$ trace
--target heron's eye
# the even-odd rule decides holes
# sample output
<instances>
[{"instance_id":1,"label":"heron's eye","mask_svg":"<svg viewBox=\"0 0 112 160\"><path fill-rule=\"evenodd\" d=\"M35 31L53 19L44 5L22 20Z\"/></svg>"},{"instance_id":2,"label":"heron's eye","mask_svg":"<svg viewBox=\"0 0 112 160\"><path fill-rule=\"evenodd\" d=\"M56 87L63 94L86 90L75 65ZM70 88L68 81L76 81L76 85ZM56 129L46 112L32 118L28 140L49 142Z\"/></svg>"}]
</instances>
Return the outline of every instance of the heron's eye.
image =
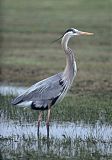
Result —
<instances>
[{"instance_id":1,"label":"heron's eye","mask_svg":"<svg viewBox=\"0 0 112 160\"><path fill-rule=\"evenodd\" d=\"M74 31L73 29L73 33L76 33L75 29Z\"/></svg>"},{"instance_id":2,"label":"heron's eye","mask_svg":"<svg viewBox=\"0 0 112 160\"><path fill-rule=\"evenodd\" d=\"M76 33L76 31L74 30L71 31L74 33Z\"/></svg>"}]
</instances>

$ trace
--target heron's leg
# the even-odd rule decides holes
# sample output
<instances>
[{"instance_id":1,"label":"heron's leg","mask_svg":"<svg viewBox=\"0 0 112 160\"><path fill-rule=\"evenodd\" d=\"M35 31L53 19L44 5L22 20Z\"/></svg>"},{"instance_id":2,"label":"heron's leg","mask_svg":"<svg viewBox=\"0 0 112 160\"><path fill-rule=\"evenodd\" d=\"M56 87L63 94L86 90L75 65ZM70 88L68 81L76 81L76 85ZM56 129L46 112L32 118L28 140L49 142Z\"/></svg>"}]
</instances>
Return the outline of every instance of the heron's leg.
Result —
<instances>
[{"instance_id":1,"label":"heron's leg","mask_svg":"<svg viewBox=\"0 0 112 160\"><path fill-rule=\"evenodd\" d=\"M47 138L49 138L49 122L50 118L51 108L48 109L48 114L46 123L47 131Z\"/></svg>"},{"instance_id":2,"label":"heron's leg","mask_svg":"<svg viewBox=\"0 0 112 160\"><path fill-rule=\"evenodd\" d=\"M42 119L42 111L39 111L38 122L38 135L39 133L40 123Z\"/></svg>"},{"instance_id":3,"label":"heron's leg","mask_svg":"<svg viewBox=\"0 0 112 160\"><path fill-rule=\"evenodd\" d=\"M47 119L46 124L46 126L49 126L49 122L50 118L51 108L49 108L48 111Z\"/></svg>"}]
</instances>

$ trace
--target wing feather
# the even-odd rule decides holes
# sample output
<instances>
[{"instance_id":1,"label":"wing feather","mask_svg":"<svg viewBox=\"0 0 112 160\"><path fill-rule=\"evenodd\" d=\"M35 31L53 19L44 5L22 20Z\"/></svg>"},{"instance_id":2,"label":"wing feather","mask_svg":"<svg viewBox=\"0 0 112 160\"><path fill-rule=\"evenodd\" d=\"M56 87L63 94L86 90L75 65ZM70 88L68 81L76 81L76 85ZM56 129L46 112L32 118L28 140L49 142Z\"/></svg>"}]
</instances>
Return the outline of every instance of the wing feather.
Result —
<instances>
[{"instance_id":1,"label":"wing feather","mask_svg":"<svg viewBox=\"0 0 112 160\"><path fill-rule=\"evenodd\" d=\"M12 103L12 104L16 104L26 101L31 101L35 102L39 100L39 101L42 100L47 100L57 97L57 96L62 94L62 90L63 91L65 87L66 86L62 85L58 82L62 81L62 73L59 73L55 75L41 81L37 83L32 86L23 94L19 96L15 99L14 100ZM66 85L67 82L65 82L65 85Z\"/></svg>"}]
</instances>

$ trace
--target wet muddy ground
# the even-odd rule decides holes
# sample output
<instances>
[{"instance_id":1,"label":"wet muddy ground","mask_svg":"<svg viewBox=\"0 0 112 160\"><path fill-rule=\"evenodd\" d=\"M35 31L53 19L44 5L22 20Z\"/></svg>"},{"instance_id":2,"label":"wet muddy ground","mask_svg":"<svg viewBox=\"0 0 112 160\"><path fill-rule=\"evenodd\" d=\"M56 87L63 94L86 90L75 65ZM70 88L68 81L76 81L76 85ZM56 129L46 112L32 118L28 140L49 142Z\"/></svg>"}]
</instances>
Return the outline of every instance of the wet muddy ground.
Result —
<instances>
[{"instance_id":1,"label":"wet muddy ground","mask_svg":"<svg viewBox=\"0 0 112 160\"><path fill-rule=\"evenodd\" d=\"M0 14L1 12L0 39L0 116L0 159L3 160L53 160L103 160L112 160L112 73L112 52L111 19L112 11L110 1L100 1L96 0L92 1L87 0L63 1L55 1L47 0L43 2L36 0L28 1L24 0L20 1L12 0L5 0L1 2ZM76 49L75 55L78 71L74 82L68 94L63 101L52 109L52 113L49 134L49 139L46 135L46 126L45 124L47 112L44 111L39 136L37 134L37 122L38 112L32 111L29 106L28 108L12 106L10 101L18 94L24 92L25 89L38 81L48 77L63 70L65 66L65 55L61 47L60 42L52 43L51 42L60 37L66 29L71 27L74 27L83 31L94 32L94 36L88 37L78 37L70 41L69 46L75 51Z\"/></svg>"},{"instance_id":2,"label":"wet muddy ground","mask_svg":"<svg viewBox=\"0 0 112 160\"><path fill-rule=\"evenodd\" d=\"M46 158L50 159L54 159L58 156L60 160L66 158L72 159L75 157L83 158L87 159L89 157L98 159L99 158L106 158L111 159L112 157L112 110L111 105L112 107L112 101L109 96L104 99L104 96L102 99L98 98L97 99L92 95L88 97L82 97L82 95L77 95L81 98L77 99L77 96L72 95L67 96L63 102L59 105L56 105L52 110L52 116L50 124L49 137L47 137L46 122L45 123L47 111L43 113L43 117L40 128L39 136L37 130L37 122L38 112L32 111L29 107L23 106L11 106L11 101L14 96L23 93L27 89L26 87L6 86L1 86L0 89L1 110L0 127L1 131L0 132L0 138L1 146L0 144L1 152L1 159L9 158L10 159L25 159L29 158L34 159L46 159ZM72 101L75 97L76 101ZM78 99L82 99L84 101Z\"/></svg>"}]
</instances>

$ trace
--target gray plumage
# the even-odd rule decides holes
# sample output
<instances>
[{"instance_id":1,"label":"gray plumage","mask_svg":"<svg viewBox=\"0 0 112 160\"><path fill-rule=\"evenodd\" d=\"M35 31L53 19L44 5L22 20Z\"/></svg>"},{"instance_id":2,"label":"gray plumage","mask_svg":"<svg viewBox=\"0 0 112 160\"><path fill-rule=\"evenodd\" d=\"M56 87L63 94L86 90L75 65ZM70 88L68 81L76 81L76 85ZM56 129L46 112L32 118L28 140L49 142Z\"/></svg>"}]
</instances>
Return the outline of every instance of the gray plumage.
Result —
<instances>
[{"instance_id":1,"label":"gray plumage","mask_svg":"<svg viewBox=\"0 0 112 160\"><path fill-rule=\"evenodd\" d=\"M48 78L37 83L31 87L23 94L19 96L15 99L13 99L15 100L11 103L15 105L25 101L30 101L34 102L31 104L35 105L36 108L34 109L38 108L41 109L41 107L44 109L48 108L48 104L52 104L53 100L56 98L61 96L61 93L62 95L65 88L66 90L67 82L66 82L61 78L63 78L62 73L59 73L55 75Z\"/></svg>"},{"instance_id":2,"label":"gray plumage","mask_svg":"<svg viewBox=\"0 0 112 160\"><path fill-rule=\"evenodd\" d=\"M50 77L39 82L30 87L27 91L13 100L11 104L16 105L20 103L25 102L31 101L32 102L31 107L33 109L39 110L43 110L47 109L63 99L71 85L76 74L77 70L74 54L72 50L67 46L70 38L76 35L85 34L85 33L89 35L91 34L87 32L82 32L77 30L73 28L71 28L66 31L62 38L61 45L62 43L62 49L63 47L66 57L66 66L64 72L62 72Z\"/></svg>"}]
</instances>

